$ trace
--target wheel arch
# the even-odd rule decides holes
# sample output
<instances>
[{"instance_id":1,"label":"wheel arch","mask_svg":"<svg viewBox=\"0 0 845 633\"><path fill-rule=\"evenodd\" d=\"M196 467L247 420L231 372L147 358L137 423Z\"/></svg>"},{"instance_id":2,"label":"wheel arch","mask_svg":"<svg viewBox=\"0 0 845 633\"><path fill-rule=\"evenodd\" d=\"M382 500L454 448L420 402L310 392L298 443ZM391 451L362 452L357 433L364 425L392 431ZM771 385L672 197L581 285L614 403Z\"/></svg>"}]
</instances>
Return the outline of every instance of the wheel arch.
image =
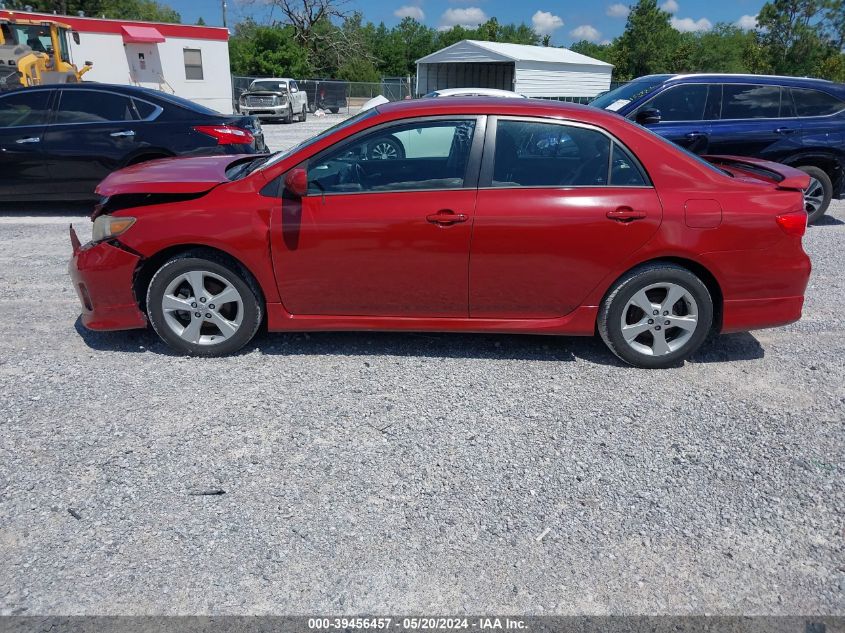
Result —
<instances>
[{"instance_id":1,"label":"wheel arch","mask_svg":"<svg viewBox=\"0 0 845 633\"><path fill-rule=\"evenodd\" d=\"M685 268L697 276L706 286L711 296L713 303L713 327L716 332L721 331L722 325L723 306L724 296L721 286L717 278L706 266L695 260L679 256L664 256L641 261L620 273L609 285L602 297L602 303L617 284L625 275L638 268L646 265L658 263L670 263Z\"/></svg>"},{"instance_id":2,"label":"wheel arch","mask_svg":"<svg viewBox=\"0 0 845 633\"><path fill-rule=\"evenodd\" d=\"M820 151L805 151L794 154L783 159L782 163L793 167L802 166L813 166L823 170L830 177L833 187L833 194L835 198L842 193L845 188L845 154L841 154L835 151Z\"/></svg>"},{"instance_id":3,"label":"wheel arch","mask_svg":"<svg viewBox=\"0 0 845 633\"><path fill-rule=\"evenodd\" d=\"M247 284L251 286L257 294L259 301L266 307L266 295L254 272L236 257L222 249L202 244L179 244L162 249L153 255L142 260L136 269L133 281L133 289L140 309L146 314L147 309L146 302L147 290L154 275L167 261L176 256L194 253L199 257L210 255L226 262L242 274ZM266 319L266 308L264 314Z\"/></svg>"}]
</instances>

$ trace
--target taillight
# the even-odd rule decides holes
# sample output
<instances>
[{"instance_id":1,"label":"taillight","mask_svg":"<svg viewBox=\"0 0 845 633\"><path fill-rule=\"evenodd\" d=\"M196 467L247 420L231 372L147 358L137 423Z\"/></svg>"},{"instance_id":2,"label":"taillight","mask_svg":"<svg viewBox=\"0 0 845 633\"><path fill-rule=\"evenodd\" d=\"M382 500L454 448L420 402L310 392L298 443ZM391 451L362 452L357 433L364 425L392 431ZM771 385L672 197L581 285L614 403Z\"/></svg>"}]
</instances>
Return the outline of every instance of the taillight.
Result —
<instances>
[{"instance_id":1,"label":"taillight","mask_svg":"<svg viewBox=\"0 0 845 633\"><path fill-rule=\"evenodd\" d=\"M198 132L216 139L218 145L235 144L251 144L254 139L253 134L247 130L239 127L226 125L218 126L195 126L193 129Z\"/></svg>"},{"instance_id":2,"label":"taillight","mask_svg":"<svg viewBox=\"0 0 845 633\"><path fill-rule=\"evenodd\" d=\"M806 230L808 217L806 212L802 211L778 215L776 218L777 223L784 232L791 236L800 237L804 235Z\"/></svg>"}]
</instances>

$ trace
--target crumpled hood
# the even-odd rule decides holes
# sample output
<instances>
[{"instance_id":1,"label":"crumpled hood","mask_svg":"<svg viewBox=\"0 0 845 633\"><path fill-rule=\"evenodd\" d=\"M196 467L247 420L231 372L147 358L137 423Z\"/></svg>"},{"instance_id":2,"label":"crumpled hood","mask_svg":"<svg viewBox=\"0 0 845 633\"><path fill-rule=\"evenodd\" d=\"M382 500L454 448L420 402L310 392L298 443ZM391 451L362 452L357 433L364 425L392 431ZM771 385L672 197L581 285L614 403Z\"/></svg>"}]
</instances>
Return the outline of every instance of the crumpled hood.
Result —
<instances>
[{"instance_id":1,"label":"crumpled hood","mask_svg":"<svg viewBox=\"0 0 845 633\"><path fill-rule=\"evenodd\" d=\"M106 197L123 194L188 193L199 193L207 191L219 184L228 181L225 173L228 166L238 160L251 157L248 155L219 155L219 156L167 158L142 163L119 170L106 177L96 188L96 194Z\"/></svg>"}]
</instances>

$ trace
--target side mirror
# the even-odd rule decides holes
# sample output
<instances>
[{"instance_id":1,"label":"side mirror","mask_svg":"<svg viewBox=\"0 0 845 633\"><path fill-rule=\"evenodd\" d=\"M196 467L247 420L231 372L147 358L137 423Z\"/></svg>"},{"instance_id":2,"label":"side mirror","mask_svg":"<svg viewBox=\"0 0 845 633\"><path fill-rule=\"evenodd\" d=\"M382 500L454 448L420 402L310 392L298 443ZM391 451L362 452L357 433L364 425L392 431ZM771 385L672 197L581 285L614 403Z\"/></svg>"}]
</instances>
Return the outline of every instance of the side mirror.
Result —
<instances>
[{"instance_id":1,"label":"side mirror","mask_svg":"<svg viewBox=\"0 0 845 633\"><path fill-rule=\"evenodd\" d=\"M635 119L638 124L643 125L647 125L656 124L661 122L661 114L659 110L654 108L647 108L637 112Z\"/></svg>"},{"instance_id":2,"label":"side mirror","mask_svg":"<svg viewBox=\"0 0 845 633\"><path fill-rule=\"evenodd\" d=\"M78 31L72 31L71 33L74 43L78 45L80 44L80 35Z\"/></svg>"},{"instance_id":3,"label":"side mirror","mask_svg":"<svg viewBox=\"0 0 845 633\"><path fill-rule=\"evenodd\" d=\"M296 167L287 172L284 178L284 182L285 190L296 198L300 198L306 195L308 191L308 175L306 169L300 167Z\"/></svg>"}]
</instances>

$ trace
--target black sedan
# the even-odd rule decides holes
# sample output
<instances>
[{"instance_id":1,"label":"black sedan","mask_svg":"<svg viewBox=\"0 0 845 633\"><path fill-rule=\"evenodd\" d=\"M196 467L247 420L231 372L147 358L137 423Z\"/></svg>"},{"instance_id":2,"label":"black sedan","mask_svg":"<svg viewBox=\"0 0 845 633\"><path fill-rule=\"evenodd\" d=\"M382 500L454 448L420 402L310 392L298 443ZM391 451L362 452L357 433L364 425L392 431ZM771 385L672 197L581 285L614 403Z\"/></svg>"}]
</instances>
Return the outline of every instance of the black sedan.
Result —
<instances>
[{"instance_id":1,"label":"black sedan","mask_svg":"<svg viewBox=\"0 0 845 633\"><path fill-rule=\"evenodd\" d=\"M93 198L96 185L111 172L129 165L164 157L198 155L260 153L267 151L259 122L250 116L222 114L173 95L145 88L83 82L85 83L23 88L0 95L0 201L82 200Z\"/></svg>"}]
</instances>

